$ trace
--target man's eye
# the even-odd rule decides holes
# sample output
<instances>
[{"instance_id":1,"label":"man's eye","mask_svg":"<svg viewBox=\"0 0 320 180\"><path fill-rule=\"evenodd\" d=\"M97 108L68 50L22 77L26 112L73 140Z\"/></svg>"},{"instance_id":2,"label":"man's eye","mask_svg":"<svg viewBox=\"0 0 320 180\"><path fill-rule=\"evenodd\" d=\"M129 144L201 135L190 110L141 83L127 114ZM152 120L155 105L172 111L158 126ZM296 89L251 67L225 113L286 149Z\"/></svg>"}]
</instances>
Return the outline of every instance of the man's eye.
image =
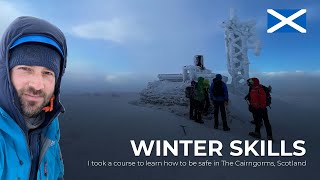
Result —
<instances>
[{"instance_id":1,"label":"man's eye","mask_svg":"<svg viewBox=\"0 0 320 180\"><path fill-rule=\"evenodd\" d=\"M53 76L55 75L51 72L47 72L49 71L43 73L46 75Z\"/></svg>"}]
</instances>

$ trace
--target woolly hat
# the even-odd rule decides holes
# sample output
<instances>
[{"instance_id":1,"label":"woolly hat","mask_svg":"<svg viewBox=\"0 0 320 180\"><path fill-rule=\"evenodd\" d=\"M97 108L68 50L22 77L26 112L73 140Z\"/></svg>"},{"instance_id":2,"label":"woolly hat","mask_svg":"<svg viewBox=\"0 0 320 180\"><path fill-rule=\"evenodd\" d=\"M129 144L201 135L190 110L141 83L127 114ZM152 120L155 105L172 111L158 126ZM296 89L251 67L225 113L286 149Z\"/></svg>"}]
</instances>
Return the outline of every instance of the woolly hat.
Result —
<instances>
[{"instance_id":1,"label":"woolly hat","mask_svg":"<svg viewBox=\"0 0 320 180\"><path fill-rule=\"evenodd\" d=\"M14 67L18 65L37 66L42 66L47 68L53 71L55 75L56 82L58 78L60 73L60 65L61 57L59 53L55 48L51 48L49 45L38 43L24 43L17 46L10 50L9 68L10 70Z\"/></svg>"},{"instance_id":2,"label":"woolly hat","mask_svg":"<svg viewBox=\"0 0 320 180\"><path fill-rule=\"evenodd\" d=\"M222 75L220 74L216 74L216 79L221 80L222 80Z\"/></svg>"}]
</instances>

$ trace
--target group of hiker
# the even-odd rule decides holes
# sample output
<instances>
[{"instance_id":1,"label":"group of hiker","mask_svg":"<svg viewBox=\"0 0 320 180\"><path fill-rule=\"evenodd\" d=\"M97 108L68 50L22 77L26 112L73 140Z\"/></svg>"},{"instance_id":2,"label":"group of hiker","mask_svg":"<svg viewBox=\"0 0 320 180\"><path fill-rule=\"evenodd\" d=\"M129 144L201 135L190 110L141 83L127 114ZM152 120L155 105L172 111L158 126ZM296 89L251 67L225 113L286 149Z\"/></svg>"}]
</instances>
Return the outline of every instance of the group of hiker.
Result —
<instances>
[{"instance_id":1,"label":"group of hiker","mask_svg":"<svg viewBox=\"0 0 320 180\"><path fill-rule=\"evenodd\" d=\"M210 84L209 80L200 77L195 81L191 81L191 86L187 87L185 92L187 97L190 101L189 118L194 121L198 123L205 123L202 119L202 115L208 115L209 107L213 104L214 124L214 128L218 130L219 124L219 114L221 114L223 129L225 131L230 131L227 120L226 107L229 102L228 88L225 82L223 82L221 74L217 74ZM260 139L261 135L260 130L264 123L266 129L267 135L267 140L273 140L272 131L268 116L268 112L267 108L271 103L271 86L267 87L263 85L261 85L258 78L250 78L246 81L249 88L248 94L244 98L248 104L249 110L252 114L254 120L250 122L255 125L255 131L249 133L250 136Z\"/></svg>"}]
</instances>

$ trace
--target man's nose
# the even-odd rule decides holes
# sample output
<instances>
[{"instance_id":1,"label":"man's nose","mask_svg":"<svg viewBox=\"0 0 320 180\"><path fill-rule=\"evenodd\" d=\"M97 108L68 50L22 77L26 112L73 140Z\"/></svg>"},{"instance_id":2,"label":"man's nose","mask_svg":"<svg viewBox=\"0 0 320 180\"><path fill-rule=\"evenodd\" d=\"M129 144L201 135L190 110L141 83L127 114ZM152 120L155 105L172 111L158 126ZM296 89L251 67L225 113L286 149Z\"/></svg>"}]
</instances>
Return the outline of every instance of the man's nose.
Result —
<instances>
[{"instance_id":1,"label":"man's nose","mask_svg":"<svg viewBox=\"0 0 320 180\"><path fill-rule=\"evenodd\" d=\"M29 83L29 86L33 87L35 90L40 90L44 88L44 84L42 76L40 75L34 74L36 75L33 75Z\"/></svg>"}]
</instances>

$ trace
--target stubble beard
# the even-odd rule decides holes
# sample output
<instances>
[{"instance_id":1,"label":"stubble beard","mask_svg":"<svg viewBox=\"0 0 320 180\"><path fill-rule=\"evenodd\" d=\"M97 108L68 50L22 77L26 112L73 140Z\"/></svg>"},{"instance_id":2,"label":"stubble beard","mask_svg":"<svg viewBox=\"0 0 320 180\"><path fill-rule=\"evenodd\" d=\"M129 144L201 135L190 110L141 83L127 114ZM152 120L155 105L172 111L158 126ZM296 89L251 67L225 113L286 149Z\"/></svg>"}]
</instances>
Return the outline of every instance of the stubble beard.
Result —
<instances>
[{"instance_id":1,"label":"stubble beard","mask_svg":"<svg viewBox=\"0 0 320 180\"><path fill-rule=\"evenodd\" d=\"M18 91L18 95L21 107L22 112L25 117L32 118L36 117L49 102L51 97L53 93L48 95L49 94L47 94L41 90L35 90L34 88L30 87L28 88L23 88L19 90ZM41 96L43 98L43 102L42 103L40 102L29 100L24 99L23 95L25 94L25 93L33 95Z\"/></svg>"}]
</instances>

